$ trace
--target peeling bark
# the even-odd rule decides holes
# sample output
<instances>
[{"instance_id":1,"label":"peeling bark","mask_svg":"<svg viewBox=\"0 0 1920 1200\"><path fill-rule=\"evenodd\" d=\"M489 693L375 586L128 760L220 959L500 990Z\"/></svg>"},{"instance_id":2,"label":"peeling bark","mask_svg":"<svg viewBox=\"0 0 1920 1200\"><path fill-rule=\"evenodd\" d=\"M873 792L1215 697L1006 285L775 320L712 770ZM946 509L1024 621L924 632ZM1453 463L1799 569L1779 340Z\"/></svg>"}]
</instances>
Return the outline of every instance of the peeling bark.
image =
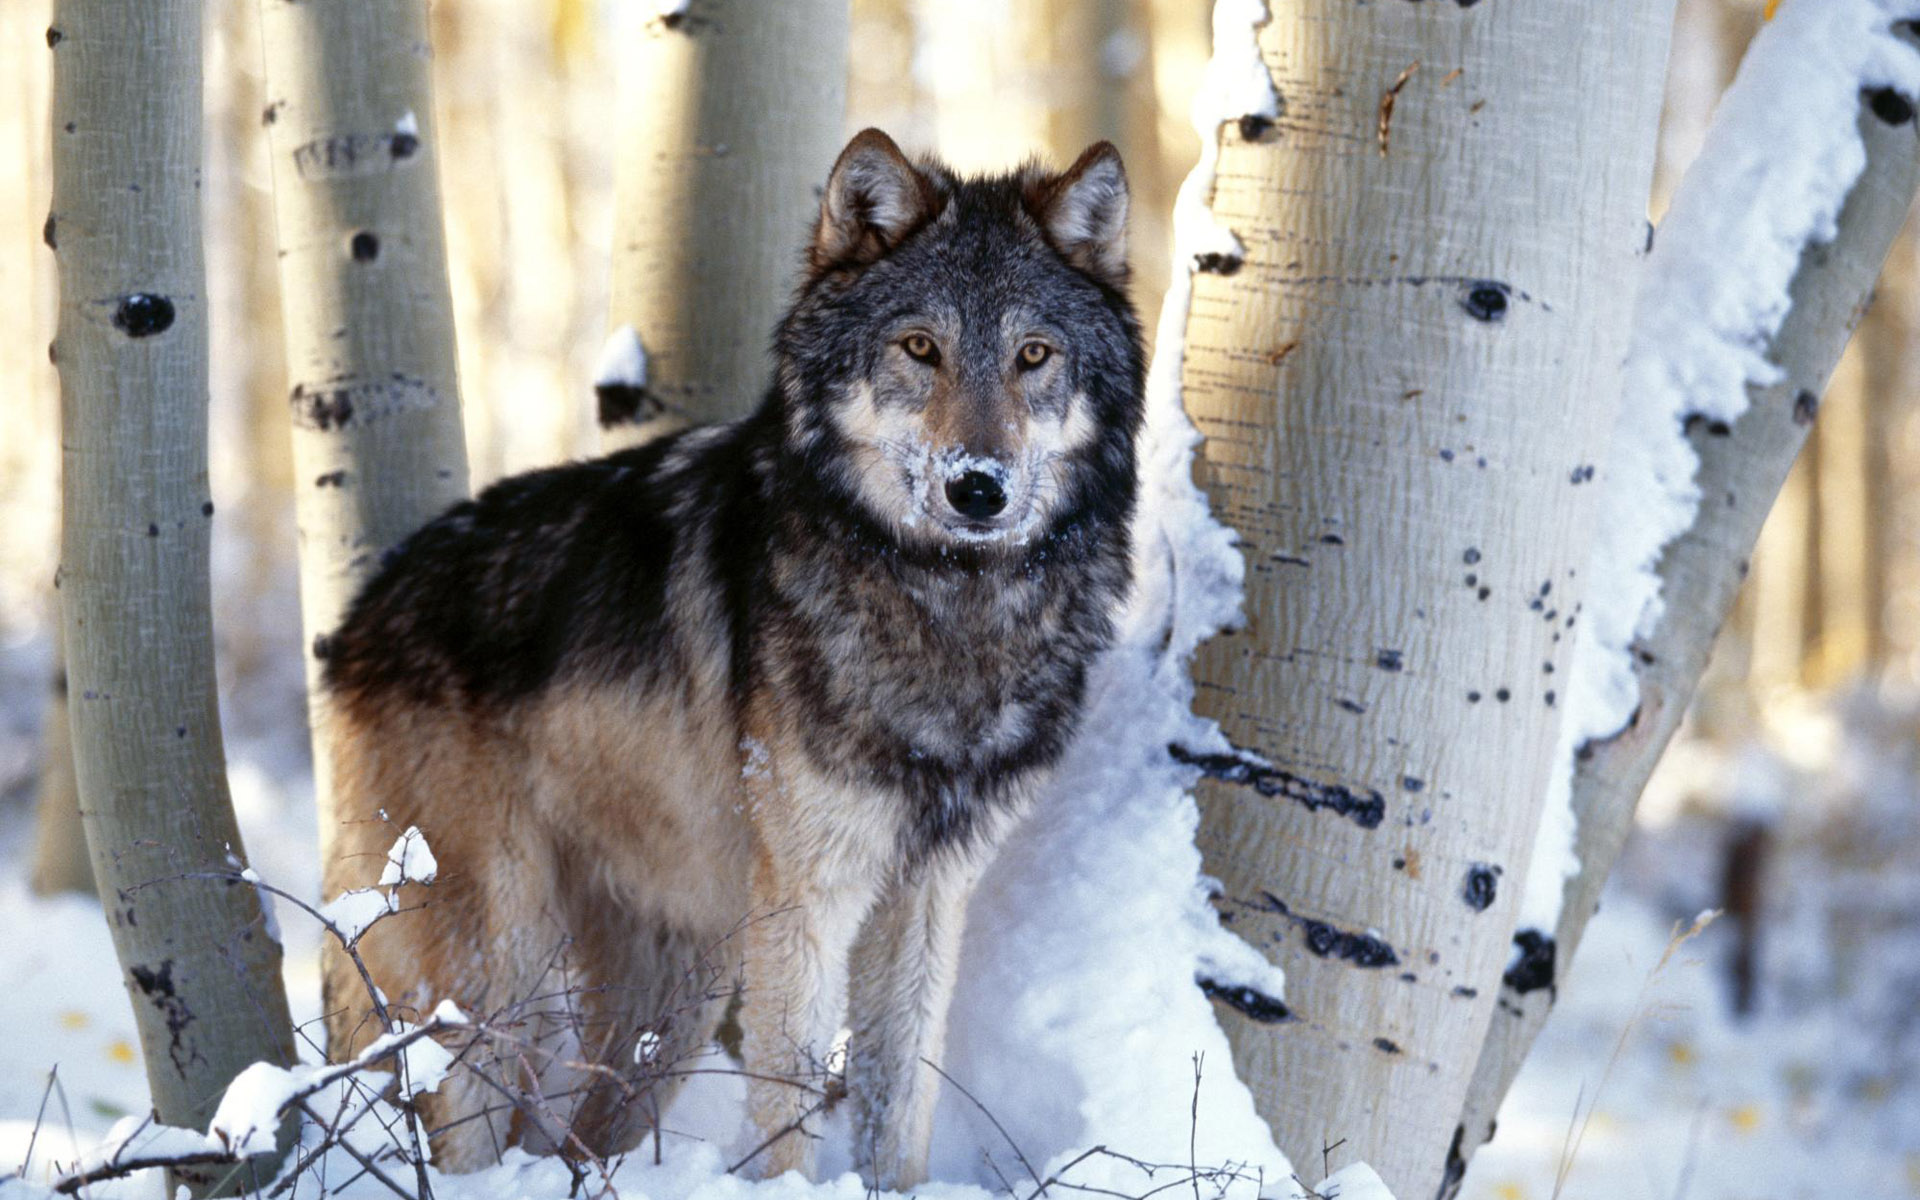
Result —
<instances>
[{"instance_id":1,"label":"peeling bark","mask_svg":"<svg viewBox=\"0 0 1920 1200\"><path fill-rule=\"evenodd\" d=\"M200 236L201 6L193 0L156 0L132 7L62 0L54 8L54 209L61 295L55 348L61 380L64 454L62 595L76 779L87 840L131 999L156 1111L163 1124L204 1128L229 1080L253 1061L292 1063L294 1052L277 944L263 929L261 904L253 889L188 875L227 870L244 855L227 788L214 681L208 561L206 284ZM180 1168L171 1180L206 1195L246 1185L250 1175Z\"/></svg>"}]
</instances>

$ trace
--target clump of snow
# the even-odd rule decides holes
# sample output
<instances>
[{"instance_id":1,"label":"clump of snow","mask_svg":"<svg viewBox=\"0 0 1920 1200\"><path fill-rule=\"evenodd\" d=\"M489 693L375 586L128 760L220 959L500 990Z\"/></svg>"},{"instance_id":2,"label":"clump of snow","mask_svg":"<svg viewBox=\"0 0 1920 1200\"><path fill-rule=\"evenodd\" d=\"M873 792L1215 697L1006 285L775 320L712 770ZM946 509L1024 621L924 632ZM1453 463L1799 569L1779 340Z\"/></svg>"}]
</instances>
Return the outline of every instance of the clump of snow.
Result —
<instances>
[{"instance_id":1,"label":"clump of snow","mask_svg":"<svg viewBox=\"0 0 1920 1200\"><path fill-rule=\"evenodd\" d=\"M283 1108L295 1098L315 1074L312 1067L285 1068L258 1061L245 1069L230 1083L209 1125L208 1137L235 1154L263 1151L272 1148Z\"/></svg>"},{"instance_id":2,"label":"clump of snow","mask_svg":"<svg viewBox=\"0 0 1920 1200\"><path fill-rule=\"evenodd\" d=\"M1699 505L1696 456L1682 430L1690 415L1729 423L1746 410L1749 388L1775 383L1781 374L1766 354L1790 307L1789 287L1805 247L1834 237L1838 216L1866 161L1857 127L1861 89L1888 87L1920 95L1920 56L1894 34L1893 22L1920 16L1917 0L1791 0L1757 36L1717 111L1701 154L1680 184L1654 245L1639 289L1619 411L1604 479L1604 492L1554 768L1522 902L1520 926L1551 933L1557 923L1565 882L1578 868L1570 803L1574 756L1581 744L1619 732L1633 714L1639 695L1630 646L1655 630L1664 610L1657 567L1665 547L1692 525Z\"/></svg>"},{"instance_id":3,"label":"clump of snow","mask_svg":"<svg viewBox=\"0 0 1920 1200\"><path fill-rule=\"evenodd\" d=\"M595 388L618 387L645 389L648 377L648 355L637 331L631 324L623 324L612 331L604 342L595 370L594 384Z\"/></svg>"},{"instance_id":4,"label":"clump of snow","mask_svg":"<svg viewBox=\"0 0 1920 1200\"><path fill-rule=\"evenodd\" d=\"M437 862L425 838L416 826L410 826L390 848L378 885L382 887L396 887L402 883L432 884L437 877Z\"/></svg>"},{"instance_id":5,"label":"clump of snow","mask_svg":"<svg viewBox=\"0 0 1920 1200\"><path fill-rule=\"evenodd\" d=\"M1386 1185L1371 1167L1363 1163L1355 1163L1331 1175L1311 1189L1312 1195L1320 1200L1395 1200ZM1293 1200L1306 1200L1307 1192L1295 1190Z\"/></svg>"},{"instance_id":6,"label":"clump of snow","mask_svg":"<svg viewBox=\"0 0 1920 1200\"><path fill-rule=\"evenodd\" d=\"M70 1176L84 1175L115 1164L139 1160L190 1156L224 1152L223 1146L199 1131L160 1124L148 1117L126 1116L117 1120L99 1144L80 1157L66 1173Z\"/></svg>"},{"instance_id":7,"label":"clump of snow","mask_svg":"<svg viewBox=\"0 0 1920 1200\"><path fill-rule=\"evenodd\" d=\"M347 945L352 946L378 921L397 910L393 896L376 888L363 888L344 892L318 909L323 918L333 926Z\"/></svg>"}]
</instances>

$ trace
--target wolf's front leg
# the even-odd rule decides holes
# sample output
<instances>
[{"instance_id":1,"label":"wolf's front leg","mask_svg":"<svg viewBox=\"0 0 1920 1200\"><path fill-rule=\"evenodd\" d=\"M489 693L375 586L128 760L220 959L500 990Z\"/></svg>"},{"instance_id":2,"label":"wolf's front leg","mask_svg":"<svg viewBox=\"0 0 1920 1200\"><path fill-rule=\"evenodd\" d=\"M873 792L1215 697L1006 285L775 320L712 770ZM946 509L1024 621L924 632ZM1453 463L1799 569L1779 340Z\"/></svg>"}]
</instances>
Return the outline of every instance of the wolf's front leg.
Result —
<instances>
[{"instance_id":1,"label":"wolf's front leg","mask_svg":"<svg viewBox=\"0 0 1920 1200\"><path fill-rule=\"evenodd\" d=\"M948 1004L954 987L967 902L988 855L956 852L938 856L892 881L881 896L853 951L850 1005L852 1032L846 1080L856 1106L853 1152L856 1164L871 1187L902 1190L925 1180L934 1106L941 1080L927 1064L941 1061Z\"/></svg>"},{"instance_id":2,"label":"wolf's front leg","mask_svg":"<svg viewBox=\"0 0 1920 1200\"><path fill-rule=\"evenodd\" d=\"M831 1080L827 1059L845 1011L849 951L877 889L878 873L870 862L849 861L845 847L806 847L818 853L796 853L777 831L759 854L755 869L752 910L743 937L744 1002L741 1017L743 1059L748 1073L748 1111L759 1152L744 1168L754 1177L769 1178L793 1169L812 1174L815 1135L806 1128L810 1112L823 1106Z\"/></svg>"}]
</instances>

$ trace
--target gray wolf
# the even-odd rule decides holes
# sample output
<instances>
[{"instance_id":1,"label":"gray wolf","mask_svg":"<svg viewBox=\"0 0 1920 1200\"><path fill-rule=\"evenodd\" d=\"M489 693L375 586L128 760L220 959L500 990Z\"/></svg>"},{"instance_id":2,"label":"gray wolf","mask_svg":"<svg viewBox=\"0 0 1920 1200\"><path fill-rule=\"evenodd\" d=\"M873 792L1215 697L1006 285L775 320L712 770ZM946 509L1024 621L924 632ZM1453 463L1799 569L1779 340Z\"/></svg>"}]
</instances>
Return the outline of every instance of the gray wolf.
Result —
<instances>
[{"instance_id":1,"label":"gray wolf","mask_svg":"<svg viewBox=\"0 0 1920 1200\"><path fill-rule=\"evenodd\" d=\"M686 1057L710 1038L736 978L749 1117L766 1147L747 1167L764 1175L812 1167L811 1115L843 1086L853 1101L857 1159L872 1184L906 1187L924 1175L945 1019L969 891L1075 731L1087 675L1127 590L1144 367L1140 328L1125 293L1127 184L1117 152L1102 142L1058 174L1037 167L967 180L865 130L833 165L795 299L776 332L774 383L753 415L602 458L510 478L425 526L392 555L327 642L320 719L331 722L339 829L324 879L327 895L374 882L395 827L420 826L441 862L440 881L360 943L373 980L399 1009L453 1000L494 1030L424 1108L442 1168L476 1169L513 1143L538 1151L615 1153L645 1136ZM375 1034L359 975L336 949L325 964L330 1044L352 1053ZM827 1061L844 1018L851 1032L842 1078Z\"/></svg>"}]
</instances>

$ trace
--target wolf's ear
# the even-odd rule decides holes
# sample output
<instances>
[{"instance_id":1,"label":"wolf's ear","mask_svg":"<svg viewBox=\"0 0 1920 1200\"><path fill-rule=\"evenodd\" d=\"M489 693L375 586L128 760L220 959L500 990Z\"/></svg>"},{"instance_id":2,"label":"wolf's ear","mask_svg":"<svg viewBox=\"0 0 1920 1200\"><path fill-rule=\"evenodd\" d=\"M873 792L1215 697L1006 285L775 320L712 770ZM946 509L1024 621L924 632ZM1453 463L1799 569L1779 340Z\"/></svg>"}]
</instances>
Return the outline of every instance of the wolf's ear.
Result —
<instances>
[{"instance_id":1,"label":"wolf's ear","mask_svg":"<svg viewBox=\"0 0 1920 1200\"><path fill-rule=\"evenodd\" d=\"M825 188L819 222L810 256L815 271L839 265L864 265L878 260L938 211L938 194L932 182L910 163L887 133L870 127L853 138L836 161Z\"/></svg>"},{"instance_id":2,"label":"wolf's ear","mask_svg":"<svg viewBox=\"0 0 1920 1200\"><path fill-rule=\"evenodd\" d=\"M1111 143L1103 141L1090 146L1064 174L1028 185L1027 203L1054 246L1075 267L1118 288L1127 281L1126 226L1129 204L1129 189L1119 153Z\"/></svg>"}]
</instances>

